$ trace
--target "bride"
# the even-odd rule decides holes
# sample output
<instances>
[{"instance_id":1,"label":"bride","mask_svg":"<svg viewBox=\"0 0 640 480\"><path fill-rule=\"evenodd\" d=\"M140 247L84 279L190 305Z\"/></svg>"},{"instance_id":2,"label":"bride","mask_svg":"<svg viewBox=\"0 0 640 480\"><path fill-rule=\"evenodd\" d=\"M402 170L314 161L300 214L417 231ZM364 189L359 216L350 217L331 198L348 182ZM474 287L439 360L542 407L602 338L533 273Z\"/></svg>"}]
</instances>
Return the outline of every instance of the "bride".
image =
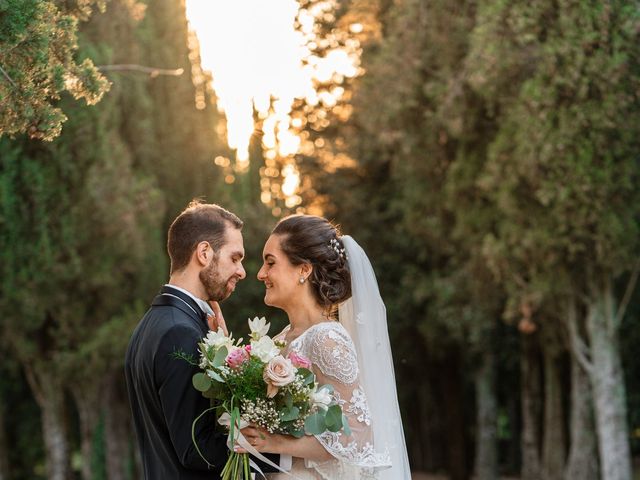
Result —
<instances>
[{"instance_id":1,"label":"bride","mask_svg":"<svg viewBox=\"0 0 640 480\"><path fill-rule=\"evenodd\" d=\"M332 384L335 398L340 403L349 423L351 434L326 432L320 435L297 438L288 435L270 434L264 430L250 427L242 431L259 452L286 454L293 456L292 477L286 474L268 474L268 478L280 480L295 478L302 480L320 479L325 480L373 478L383 480L410 480L410 473L397 398L392 359L387 330L385 309L370 262L361 247L349 236L343 236L324 218L306 215L294 215L279 221L265 245L262 265L257 278L266 285L265 303L282 309L288 314L289 324L276 338L286 342L285 354L295 352L309 359L319 384ZM334 318L338 306L338 322Z\"/></svg>"}]
</instances>

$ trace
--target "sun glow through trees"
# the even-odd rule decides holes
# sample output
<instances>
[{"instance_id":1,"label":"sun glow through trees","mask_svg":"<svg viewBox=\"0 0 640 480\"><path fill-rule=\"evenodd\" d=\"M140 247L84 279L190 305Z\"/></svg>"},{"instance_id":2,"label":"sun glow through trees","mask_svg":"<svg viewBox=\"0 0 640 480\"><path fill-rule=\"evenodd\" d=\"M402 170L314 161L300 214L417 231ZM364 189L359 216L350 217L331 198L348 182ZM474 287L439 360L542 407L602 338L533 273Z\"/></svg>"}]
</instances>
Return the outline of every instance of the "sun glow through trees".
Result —
<instances>
[{"instance_id":1,"label":"sun glow through trees","mask_svg":"<svg viewBox=\"0 0 640 480\"><path fill-rule=\"evenodd\" d=\"M304 9L294 0L187 0L186 7L190 27L198 37L203 69L211 71L219 109L224 112L227 124L227 142L236 152L234 172L241 173L248 168L250 139L255 129L254 110L260 120L265 166L261 171L263 179L261 200L270 205L275 194L281 193L288 208L294 208L301 200L296 194L300 184L300 176L293 157L302 149L301 138L297 133L307 120L292 116L292 107L297 98L312 107L319 105L330 108L337 104L345 90L339 87L319 90L316 86L330 82L334 77L347 78L358 75L358 56L354 54L355 48L350 52L341 48L337 42L318 38L318 20L330 20L336 7L335 1L309 2ZM327 44L323 55L317 55L318 45L321 41ZM222 166L231 164L229 159L217 158L215 163ZM350 30L356 33L361 26L352 23ZM281 180L275 189L271 179ZM227 175L228 181L233 181L233 175Z\"/></svg>"}]
</instances>

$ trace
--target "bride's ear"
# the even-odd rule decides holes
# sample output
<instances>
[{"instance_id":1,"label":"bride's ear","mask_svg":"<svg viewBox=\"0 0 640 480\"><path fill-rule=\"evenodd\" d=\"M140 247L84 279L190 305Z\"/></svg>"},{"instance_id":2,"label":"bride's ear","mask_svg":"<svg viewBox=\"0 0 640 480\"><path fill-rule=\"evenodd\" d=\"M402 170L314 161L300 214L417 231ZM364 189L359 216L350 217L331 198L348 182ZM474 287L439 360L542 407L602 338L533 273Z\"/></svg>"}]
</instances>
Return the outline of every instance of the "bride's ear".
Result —
<instances>
[{"instance_id":1,"label":"bride's ear","mask_svg":"<svg viewBox=\"0 0 640 480\"><path fill-rule=\"evenodd\" d=\"M303 263L300 267L300 275L304 277L306 279L310 276L313 269L312 265L309 263Z\"/></svg>"}]
</instances>

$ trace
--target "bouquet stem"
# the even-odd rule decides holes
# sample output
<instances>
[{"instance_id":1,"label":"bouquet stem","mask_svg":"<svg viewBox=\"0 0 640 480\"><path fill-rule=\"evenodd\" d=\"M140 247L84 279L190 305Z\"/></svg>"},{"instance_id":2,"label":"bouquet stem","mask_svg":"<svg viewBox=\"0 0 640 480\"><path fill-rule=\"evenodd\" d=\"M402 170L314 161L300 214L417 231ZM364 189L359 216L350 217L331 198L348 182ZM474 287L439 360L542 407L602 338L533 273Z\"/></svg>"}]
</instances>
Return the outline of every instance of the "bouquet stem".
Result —
<instances>
[{"instance_id":1,"label":"bouquet stem","mask_svg":"<svg viewBox=\"0 0 640 480\"><path fill-rule=\"evenodd\" d=\"M221 475L221 480L252 480L249 462L249 454L245 453L238 453L231 451Z\"/></svg>"}]
</instances>

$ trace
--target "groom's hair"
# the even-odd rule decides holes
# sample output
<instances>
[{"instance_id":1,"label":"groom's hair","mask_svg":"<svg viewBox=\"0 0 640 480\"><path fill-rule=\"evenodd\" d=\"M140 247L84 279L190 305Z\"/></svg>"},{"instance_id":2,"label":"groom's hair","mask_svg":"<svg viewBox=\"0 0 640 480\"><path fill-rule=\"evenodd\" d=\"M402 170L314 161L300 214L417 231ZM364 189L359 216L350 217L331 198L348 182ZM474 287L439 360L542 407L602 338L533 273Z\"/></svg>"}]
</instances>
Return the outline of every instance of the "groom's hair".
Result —
<instances>
[{"instance_id":1,"label":"groom's hair","mask_svg":"<svg viewBox=\"0 0 640 480\"><path fill-rule=\"evenodd\" d=\"M198 244L203 241L209 242L216 256L226 242L226 228L231 227L240 230L244 223L234 214L216 204L209 204L203 203L199 200L193 200L181 214L174 220L169 229L168 235L167 248L171 263L170 272L174 273L183 269L188 265L192 255Z\"/></svg>"}]
</instances>

